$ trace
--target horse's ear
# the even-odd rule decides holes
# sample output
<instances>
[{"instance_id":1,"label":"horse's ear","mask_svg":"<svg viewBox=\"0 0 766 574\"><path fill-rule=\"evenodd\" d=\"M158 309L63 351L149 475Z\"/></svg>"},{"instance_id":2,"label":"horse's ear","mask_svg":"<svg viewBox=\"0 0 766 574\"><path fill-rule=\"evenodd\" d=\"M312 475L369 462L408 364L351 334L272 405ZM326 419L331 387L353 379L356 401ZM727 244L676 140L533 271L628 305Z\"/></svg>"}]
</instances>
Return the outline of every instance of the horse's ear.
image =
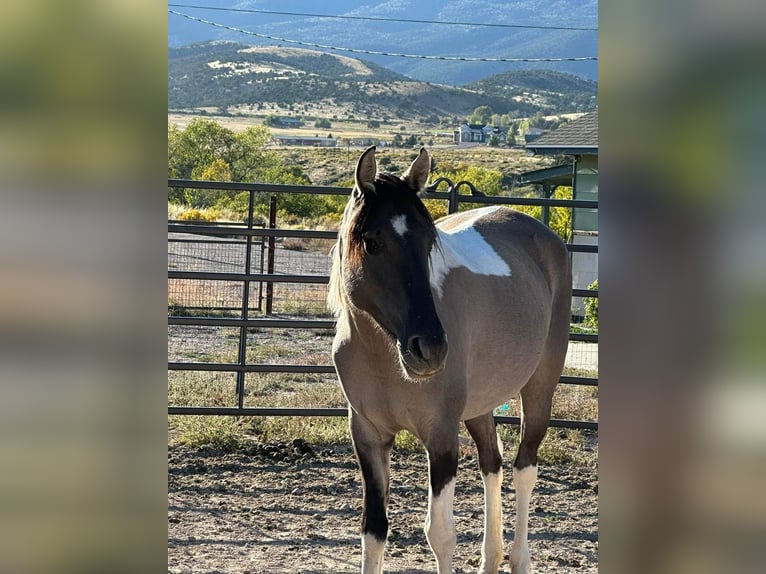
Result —
<instances>
[{"instance_id":1,"label":"horse's ear","mask_svg":"<svg viewBox=\"0 0 766 574\"><path fill-rule=\"evenodd\" d=\"M430 157L425 147L422 147L417 157L402 176L405 182L416 192L422 191L425 187L428 181L431 167Z\"/></svg>"},{"instance_id":2,"label":"horse's ear","mask_svg":"<svg viewBox=\"0 0 766 574\"><path fill-rule=\"evenodd\" d=\"M371 185L374 190L374 182L377 172L377 165L375 157L376 146L371 146L363 152L357 164L355 174L355 186L353 192L355 198L359 198Z\"/></svg>"}]
</instances>

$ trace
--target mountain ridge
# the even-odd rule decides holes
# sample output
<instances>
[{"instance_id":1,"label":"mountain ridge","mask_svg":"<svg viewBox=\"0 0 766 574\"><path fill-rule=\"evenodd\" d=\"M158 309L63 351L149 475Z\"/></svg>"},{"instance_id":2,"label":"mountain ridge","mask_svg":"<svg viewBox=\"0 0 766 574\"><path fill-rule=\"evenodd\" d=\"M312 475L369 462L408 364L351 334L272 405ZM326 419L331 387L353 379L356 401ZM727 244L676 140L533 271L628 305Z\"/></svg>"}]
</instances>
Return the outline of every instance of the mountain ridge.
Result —
<instances>
[{"instance_id":1,"label":"mountain ridge","mask_svg":"<svg viewBox=\"0 0 766 574\"><path fill-rule=\"evenodd\" d=\"M168 49L168 109L186 109L205 106L254 112L275 109L282 109L304 115L327 115L318 112L336 109L336 115L376 118L386 117L467 116L477 107L487 105L500 114L508 113L510 117L527 117L539 112L551 114L595 110L597 83L568 74L549 70L507 72L479 80L464 87L417 81L370 61L313 50L279 46L256 46L221 40Z\"/></svg>"},{"instance_id":2,"label":"mountain ridge","mask_svg":"<svg viewBox=\"0 0 766 574\"><path fill-rule=\"evenodd\" d=\"M205 4L218 10L209 10L173 7L177 11L256 34L263 34L315 44L375 51L422 55L479 58L556 58L597 56L598 0L518 0L506 1L484 0L435 0L427 4L380 0L372 0L364 5L348 0L339 0L317 7L316 3L297 0L241 0L234 11L229 11L231 0L206 0ZM363 58L418 80L457 85L467 84L496 73L514 70L540 68L566 72L595 80L598 76L597 62L510 63L457 61L393 57L369 54ZM168 46L177 47L201 41L220 39L263 45L273 41L229 29L214 27L170 14L168 24ZM313 13L359 18L370 17L383 19L374 21L291 15L284 12ZM510 27L518 25L557 26L588 29L555 29ZM468 22L474 25L447 25L442 22ZM421 20L429 22L405 22L401 20Z\"/></svg>"}]
</instances>

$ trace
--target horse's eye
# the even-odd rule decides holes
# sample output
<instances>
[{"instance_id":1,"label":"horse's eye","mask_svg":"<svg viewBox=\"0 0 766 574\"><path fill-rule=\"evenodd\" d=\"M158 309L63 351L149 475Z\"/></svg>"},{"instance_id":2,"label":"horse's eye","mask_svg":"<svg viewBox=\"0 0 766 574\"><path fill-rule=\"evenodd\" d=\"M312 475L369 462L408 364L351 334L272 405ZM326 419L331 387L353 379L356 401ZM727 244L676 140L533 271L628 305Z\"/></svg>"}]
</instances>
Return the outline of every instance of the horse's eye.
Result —
<instances>
[{"instance_id":1,"label":"horse's eye","mask_svg":"<svg viewBox=\"0 0 766 574\"><path fill-rule=\"evenodd\" d=\"M376 255L380 250L380 244L378 240L374 238L369 237L363 239L363 244L365 252L370 255Z\"/></svg>"}]
</instances>

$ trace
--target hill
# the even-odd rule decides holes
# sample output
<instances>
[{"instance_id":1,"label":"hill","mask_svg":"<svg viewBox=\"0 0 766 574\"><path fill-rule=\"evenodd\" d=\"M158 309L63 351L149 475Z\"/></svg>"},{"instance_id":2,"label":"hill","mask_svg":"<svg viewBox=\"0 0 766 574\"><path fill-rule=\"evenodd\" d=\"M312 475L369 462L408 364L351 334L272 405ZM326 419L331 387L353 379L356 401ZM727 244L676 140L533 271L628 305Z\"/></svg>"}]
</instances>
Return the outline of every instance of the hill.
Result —
<instances>
[{"instance_id":1,"label":"hill","mask_svg":"<svg viewBox=\"0 0 766 574\"><path fill-rule=\"evenodd\" d=\"M405 2L386 0L370 0L364 3L350 0L316 3L297 0L245 0L237 3L238 11L173 8L181 12L252 32L306 42L376 51L441 56L464 56L480 58L544 58L597 56L598 44L598 0L444 0L425 2ZM571 73L595 80L598 73L597 61L555 62L539 64L429 60L369 55L366 59L417 80L452 85L463 85L497 73L520 69L541 68ZM168 42L170 47L178 47L202 41L225 40L261 44L275 42L223 28L217 28L170 14L168 22ZM355 18L378 18L371 20L324 18L268 13L273 11L329 14ZM212 8L232 7L232 0L208 0L204 4ZM490 26L452 25L429 23L434 21L479 23ZM550 29L515 27L509 25L563 27L571 29ZM400 20L420 20L424 22L404 22Z\"/></svg>"},{"instance_id":2,"label":"hill","mask_svg":"<svg viewBox=\"0 0 766 574\"><path fill-rule=\"evenodd\" d=\"M265 113L292 113L308 116L375 119L444 116L464 118L480 106L490 106L496 113L525 118L536 113L554 114L587 110L595 107L595 82L575 81L571 75L548 71L517 72L516 83L504 84L501 77L489 78L466 87L449 86L416 81L371 62L313 50L267 46L249 46L233 42L216 41L169 49L168 74L168 109L181 109L209 107L224 109L228 112Z\"/></svg>"},{"instance_id":3,"label":"hill","mask_svg":"<svg viewBox=\"0 0 766 574\"><path fill-rule=\"evenodd\" d=\"M483 93L490 93L516 101L563 111L577 112L594 110L597 104L598 86L596 82L570 74L544 70L525 70L500 73L469 84L467 88Z\"/></svg>"}]
</instances>

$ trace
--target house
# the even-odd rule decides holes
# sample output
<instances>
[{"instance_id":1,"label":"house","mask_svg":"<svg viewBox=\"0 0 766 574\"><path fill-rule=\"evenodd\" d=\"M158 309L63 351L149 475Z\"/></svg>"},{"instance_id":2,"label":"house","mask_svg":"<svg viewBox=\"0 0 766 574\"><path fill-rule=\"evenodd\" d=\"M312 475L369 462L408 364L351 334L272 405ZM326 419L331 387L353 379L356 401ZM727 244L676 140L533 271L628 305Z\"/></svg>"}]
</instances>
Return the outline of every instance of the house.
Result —
<instances>
[{"instance_id":1,"label":"house","mask_svg":"<svg viewBox=\"0 0 766 574\"><path fill-rule=\"evenodd\" d=\"M571 156L572 165L560 166L520 175L520 182L538 183L543 185L547 197L557 185L565 185L564 181L568 178L573 190L573 199L598 201L598 111L585 115L558 128L540 136L525 146L527 151L535 155L560 155ZM598 209L574 208L572 216L572 243L584 245L598 245ZM598 253L572 252L573 287L577 289L586 289L588 285L598 278ZM573 312L584 312L582 298L573 298Z\"/></svg>"},{"instance_id":2,"label":"house","mask_svg":"<svg viewBox=\"0 0 766 574\"><path fill-rule=\"evenodd\" d=\"M302 120L300 118L280 116L272 119L270 124L275 127L281 127L286 128L295 127L293 128L301 127L304 125Z\"/></svg>"},{"instance_id":3,"label":"house","mask_svg":"<svg viewBox=\"0 0 766 574\"><path fill-rule=\"evenodd\" d=\"M493 132L493 127L488 125L472 124L465 123L453 132L453 143L459 144L462 143L486 143L489 139Z\"/></svg>"},{"instance_id":4,"label":"house","mask_svg":"<svg viewBox=\"0 0 766 574\"><path fill-rule=\"evenodd\" d=\"M274 136L273 141L279 145L309 146L318 147L337 147L337 140L330 137L316 137L294 136Z\"/></svg>"},{"instance_id":5,"label":"house","mask_svg":"<svg viewBox=\"0 0 766 574\"><path fill-rule=\"evenodd\" d=\"M365 147L373 145L377 145L378 141L376 138L370 137L357 137L348 139L348 144L352 146L359 147Z\"/></svg>"}]
</instances>

